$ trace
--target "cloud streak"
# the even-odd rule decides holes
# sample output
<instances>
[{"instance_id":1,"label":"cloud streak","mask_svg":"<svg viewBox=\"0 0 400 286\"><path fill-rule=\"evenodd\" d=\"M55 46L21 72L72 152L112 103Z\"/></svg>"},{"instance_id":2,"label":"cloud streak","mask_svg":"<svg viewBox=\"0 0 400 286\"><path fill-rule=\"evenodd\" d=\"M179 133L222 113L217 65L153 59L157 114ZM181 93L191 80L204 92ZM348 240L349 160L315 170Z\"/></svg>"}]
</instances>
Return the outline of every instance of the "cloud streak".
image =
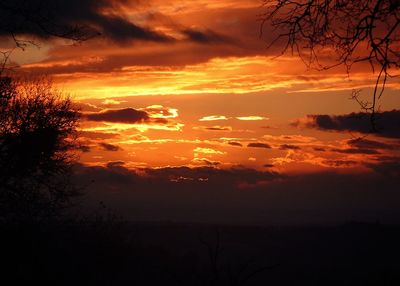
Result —
<instances>
[{"instance_id":1,"label":"cloud streak","mask_svg":"<svg viewBox=\"0 0 400 286\"><path fill-rule=\"evenodd\" d=\"M249 143L247 146L247 147L252 148L262 148L269 149L273 148L268 144L266 143L252 142L254 143Z\"/></svg>"},{"instance_id":2,"label":"cloud streak","mask_svg":"<svg viewBox=\"0 0 400 286\"><path fill-rule=\"evenodd\" d=\"M118 3L108 0L72 0L68 1L56 0L32 0L28 1L20 0L3 0L0 6L0 17L2 20L2 27L0 33L6 36L15 35L29 35L46 38L50 35L54 35L63 37L70 36L84 36L89 37L94 36L99 33L106 38L119 43L124 43L134 40L139 40L159 42L169 42L173 40L171 37L155 31L150 28L141 26L134 23L130 20L124 14L123 6L129 2L123 1Z\"/></svg>"},{"instance_id":3,"label":"cloud streak","mask_svg":"<svg viewBox=\"0 0 400 286\"><path fill-rule=\"evenodd\" d=\"M243 145L239 142L233 141L228 142L228 144L232 146L242 147Z\"/></svg>"},{"instance_id":4,"label":"cloud streak","mask_svg":"<svg viewBox=\"0 0 400 286\"><path fill-rule=\"evenodd\" d=\"M180 32L190 41L199 43L204 44L209 44L228 43L233 43L233 40L227 37L215 32L211 30L202 31L194 29L186 29Z\"/></svg>"},{"instance_id":5,"label":"cloud streak","mask_svg":"<svg viewBox=\"0 0 400 286\"><path fill-rule=\"evenodd\" d=\"M122 150L119 146L112 144L101 142L100 144L99 142L99 146L105 151L107 151L116 152Z\"/></svg>"},{"instance_id":6,"label":"cloud streak","mask_svg":"<svg viewBox=\"0 0 400 286\"><path fill-rule=\"evenodd\" d=\"M366 134L373 133L373 127L370 120L370 114L366 113L353 113L345 115L308 115L304 118L293 121L291 125L300 127L311 128L328 131L343 131L358 132ZM390 111L378 112L375 116L375 128L378 130L374 134L378 136L390 138L400 138L400 110L394 110Z\"/></svg>"},{"instance_id":7,"label":"cloud streak","mask_svg":"<svg viewBox=\"0 0 400 286\"><path fill-rule=\"evenodd\" d=\"M201 119L198 120L200 121L215 121L224 120L228 120L228 118L226 116L222 115L209 115L211 116L206 116L201 118Z\"/></svg>"},{"instance_id":8,"label":"cloud streak","mask_svg":"<svg viewBox=\"0 0 400 286\"><path fill-rule=\"evenodd\" d=\"M120 123L131 124L147 122L150 118L147 112L130 108L125 108L123 109L108 109L100 112L94 113L88 113L84 114L84 119L91 121L105 122Z\"/></svg>"},{"instance_id":9,"label":"cloud streak","mask_svg":"<svg viewBox=\"0 0 400 286\"><path fill-rule=\"evenodd\" d=\"M260 116L243 116L239 117L236 117L236 119L243 121L254 121L269 120L269 118Z\"/></svg>"}]
</instances>

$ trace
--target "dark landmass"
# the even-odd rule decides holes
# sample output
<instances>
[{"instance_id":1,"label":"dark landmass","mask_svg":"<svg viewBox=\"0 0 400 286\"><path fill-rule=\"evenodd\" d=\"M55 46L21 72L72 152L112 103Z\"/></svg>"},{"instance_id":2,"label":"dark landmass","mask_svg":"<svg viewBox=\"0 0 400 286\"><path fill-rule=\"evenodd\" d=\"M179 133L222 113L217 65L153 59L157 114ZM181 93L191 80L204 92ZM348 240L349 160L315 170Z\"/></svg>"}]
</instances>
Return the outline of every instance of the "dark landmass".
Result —
<instances>
[{"instance_id":1,"label":"dark landmass","mask_svg":"<svg viewBox=\"0 0 400 286\"><path fill-rule=\"evenodd\" d=\"M349 223L336 226L300 226L296 227L284 226L238 226L177 223L135 223L101 220L97 222L1 226L2 280L14 281L11 285L20 285L36 283L43 285L400 285L400 226L375 224Z\"/></svg>"}]
</instances>

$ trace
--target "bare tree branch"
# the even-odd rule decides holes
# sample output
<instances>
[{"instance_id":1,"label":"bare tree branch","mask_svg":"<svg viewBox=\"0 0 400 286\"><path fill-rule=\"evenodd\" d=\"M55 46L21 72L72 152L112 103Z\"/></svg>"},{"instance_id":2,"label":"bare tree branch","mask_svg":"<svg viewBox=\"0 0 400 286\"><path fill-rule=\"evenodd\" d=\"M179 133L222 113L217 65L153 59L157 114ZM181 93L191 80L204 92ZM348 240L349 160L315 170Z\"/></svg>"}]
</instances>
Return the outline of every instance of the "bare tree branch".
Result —
<instances>
[{"instance_id":1,"label":"bare tree branch","mask_svg":"<svg viewBox=\"0 0 400 286\"><path fill-rule=\"evenodd\" d=\"M363 110L371 113L372 130L377 131L374 123L377 107L377 102L383 94L388 78L392 76L391 71L400 69L400 0L264 0L263 5L266 11L261 15L262 25L271 24L274 29L278 31L278 35L271 41L270 45L275 45L279 42L283 42L282 54L288 51L299 56L308 67L323 71L343 64L349 73L355 63L368 62L373 72L378 68L378 72L372 95L372 102L359 102L359 91L354 92L352 98L357 100ZM319 57L329 57L332 53L334 57L334 63L323 63Z\"/></svg>"}]
</instances>

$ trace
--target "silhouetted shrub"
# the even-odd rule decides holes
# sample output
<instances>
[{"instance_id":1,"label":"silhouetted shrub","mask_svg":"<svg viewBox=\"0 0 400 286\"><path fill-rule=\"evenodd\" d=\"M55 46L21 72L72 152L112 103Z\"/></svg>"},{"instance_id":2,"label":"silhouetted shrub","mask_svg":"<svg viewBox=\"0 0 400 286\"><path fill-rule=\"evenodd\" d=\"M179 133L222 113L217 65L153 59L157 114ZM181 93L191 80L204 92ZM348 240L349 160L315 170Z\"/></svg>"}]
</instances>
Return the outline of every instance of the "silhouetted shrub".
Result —
<instances>
[{"instance_id":1,"label":"silhouetted shrub","mask_svg":"<svg viewBox=\"0 0 400 286\"><path fill-rule=\"evenodd\" d=\"M79 113L69 98L54 88L49 80L45 79L26 80L4 77L0 79L0 220L12 221L17 220L38 220L61 215L62 210L70 205L72 197L78 193L77 188L70 182L71 168L76 159L73 150L76 145L76 130Z\"/></svg>"}]
</instances>

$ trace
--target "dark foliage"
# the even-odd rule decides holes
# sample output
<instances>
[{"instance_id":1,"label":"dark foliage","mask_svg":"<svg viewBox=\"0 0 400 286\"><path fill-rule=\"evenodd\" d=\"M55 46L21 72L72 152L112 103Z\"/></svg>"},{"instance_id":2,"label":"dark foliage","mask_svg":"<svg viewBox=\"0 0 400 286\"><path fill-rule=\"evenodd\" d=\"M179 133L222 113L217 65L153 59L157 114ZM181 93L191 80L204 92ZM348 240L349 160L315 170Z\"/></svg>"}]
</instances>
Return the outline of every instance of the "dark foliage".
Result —
<instances>
[{"instance_id":1,"label":"dark foliage","mask_svg":"<svg viewBox=\"0 0 400 286\"><path fill-rule=\"evenodd\" d=\"M71 101L52 87L51 82L44 80L25 81L2 77L0 81L0 219L10 220L25 220L40 219L59 215L62 209L68 206L72 197L78 190L69 182L74 156L72 150L75 145L75 130L79 116Z\"/></svg>"}]
</instances>

